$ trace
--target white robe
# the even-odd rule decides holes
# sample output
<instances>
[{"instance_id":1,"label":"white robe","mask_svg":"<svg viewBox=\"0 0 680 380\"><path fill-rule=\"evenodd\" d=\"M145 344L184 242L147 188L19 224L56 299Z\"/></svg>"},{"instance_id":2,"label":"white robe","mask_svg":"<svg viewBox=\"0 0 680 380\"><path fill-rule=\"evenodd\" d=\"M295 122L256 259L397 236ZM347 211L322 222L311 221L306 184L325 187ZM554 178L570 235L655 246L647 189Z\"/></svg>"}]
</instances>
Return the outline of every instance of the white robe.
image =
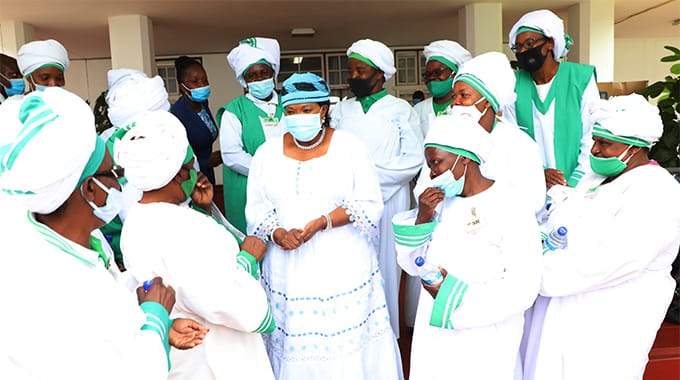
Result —
<instances>
[{"instance_id":1,"label":"white robe","mask_svg":"<svg viewBox=\"0 0 680 380\"><path fill-rule=\"evenodd\" d=\"M266 294L256 279L237 263L238 243L225 229L211 218L192 209L172 204L159 202L147 204L136 203L129 211L121 236L121 248L124 255L126 268L140 283L159 275L176 290L176 304L171 317L189 318L208 326L210 330L201 345L189 350L171 350L171 357L173 364L169 379L273 379L273 375L260 334L253 332L270 313Z\"/></svg>"},{"instance_id":2,"label":"white robe","mask_svg":"<svg viewBox=\"0 0 680 380\"><path fill-rule=\"evenodd\" d=\"M535 104L532 104L535 141L538 145L543 166L546 168L556 168L554 144L555 102L554 100L545 114L543 114L536 108ZM600 100L599 92L595 79L593 76L584 90L581 106L582 132L582 137L580 141L580 152L578 158L578 163L575 169L586 173L593 172L590 168L589 157L590 150L592 146L592 122L590 118L591 109L594 103ZM504 111L504 115L509 122L516 125L517 121L514 106L509 106ZM536 86L540 97L543 101L548 94L552 81L547 84Z\"/></svg>"},{"instance_id":3,"label":"white robe","mask_svg":"<svg viewBox=\"0 0 680 380\"><path fill-rule=\"evenodd\" d=\"M548 252L544 255L544 266L541 294L545 304L541 318L534 317L525 363L525 379L585 380L592 379L641 379L648 359L648 355L673 294L675 282L670 275L671 264L676 256L680 242L680 185L662 168L652 164L630 170L613 181L586 192L575 192L561 203L555 204L546 227L563 226L568 227L567 248Z\"/></svg>"},{"instance_id":4,"label":"white robe","mask_svg":"<svg viewBox=\"0 0 680 380\"><path fill-rule=\"evenodd\" d=\"M537 213L543 209L546 197L546 190L544 173L537 144L514 124L500 118L490 133L492 141L492 148L491 153L487 159L480 167L481 172L485 177L498 181L509 192L506 196L514 202L518 201L527 202L527 205ZM417 200L425 189L431 185L430 170L425 162L413 192Z\"/></svg>"},{"instance_id":5,"label":"white robe","mask_svg":"<svg viewBox=\"0 0 680 380\"><path fill-rule=\"evenodd\" d=\"M428 242L418 247L397 246L398 262L404 270L413 276L418 273L414 262L416 257L423 256L428 261L445 269L448 273L445 283L456 279L468 286L459 306L440 318L453 326L447 329L430 325L431 317L435 316L434 301L427 291L421 290L411 352L410 380L453 379L510 380L519 375L519 348L523 327L523 313L533 302L538 292L540 281L541 248L538 227L531 209L519 203L507 202L507 192L497 183L481 193L470 197L445 198L439 220ZM414 225L417 209L395 216L395 224ZM446 301L451 294L440 292L437 297L438 302Z\"/></svg>"},{"instance_id":6,"label":"white robe","mask_svg":"<svg viewBox=\"0 0 680 380\"><path fill-rule=\"evenodd\" d=\"M434 98L430 97L413 106L414 111L416 114L419 121L421 131L423 136L426 136L429 129L430 123L434 120L436 116L434 112L433 105L433 99Z\"/></svg>"},{"instance_id":7,"label":"white robe","mask_svg":"<svg viewBox=\"0 0 680 380\"><path fill-rule=\"evenodd\" d=\"M0 222L0 255L2 263L0 267L0 289L2 289L3 311L0 315L0 324L6 328L0 340L0 379L167 379L168 362L162 341L154 331L140 330L146 321L145 314L140 308L135 294L117 283L98 258L98 254L62 237L63 241L82 257L97 263L92 267L47 242L29 222L26 212L5 214ZM111 257L111 265L116 266Z\"/></svg>"},{"instance_id":8,"label":"white robe","mask_svg":"<svg viewBox=\"0 0 680 380\"><path fill-rule=\"evenodd\" d=\"M394 239L390 220L394 214L409 209L411 197L409 183L416 175L422 166L423 160L422 136L416 115L410 105L406 101L387 94L370 107L368 113L364 113L360 103L353 97L337 104L333 109L331 115L331 124L334 128L351 132L365 144L375 164L384 202L383 218L380 223L380 238L378 246L378 261L385 283L385 292L392 326L395 336L399 337L399 310L398 299L401 271L396 262Z\"/></svg>"},{"instance_id":9,"label":"white robe","mask_svg":"<svg viewBox=\"0 0 680 380\"><path fill-rule=\"evenodd\" d=\"M308 222L343 205L353 218L353 223L318 232L308 241L295 250L285 251L271 241L262 268L262 282L270 297L277 328L266 341L277 379L359 379L402 379L402 370L398 347L391 328L375 249L369 239L376 237L383 206L379 184L368 152L355 137L345 131L335 131L326 155L306 161L298 161L284 155L282 139L271 140L262 145L254 157L249 178L246 212L249 233L266 238L280 225L285 229L298 228L303 229Z\"/></svg>"}]
</instances>

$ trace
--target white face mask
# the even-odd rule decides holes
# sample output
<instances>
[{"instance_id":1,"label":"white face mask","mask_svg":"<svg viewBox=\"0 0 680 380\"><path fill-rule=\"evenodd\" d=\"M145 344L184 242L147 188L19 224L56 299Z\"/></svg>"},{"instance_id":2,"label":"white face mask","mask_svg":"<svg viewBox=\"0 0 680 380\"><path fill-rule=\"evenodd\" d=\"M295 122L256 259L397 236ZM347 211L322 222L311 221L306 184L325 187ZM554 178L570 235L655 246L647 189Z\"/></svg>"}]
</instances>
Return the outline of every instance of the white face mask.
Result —
<instances>
[{"instance_id":1,"label":"white face mask","mask_svg":"<svg viewBox=\"0 0 680 380\"><path fill-rule=\"evenodd\" d=\"M485 107L484 112L479 111L476 105L482 102L486 98L482 97L472 105L468 106L458 105L453 106L450 110L448 114L456 116L465 115L471 117L478 122L485 113L486 113L487 109Z\"/></svg>"},{"instance_id":2,"label":"white face mask","mask_svg":"<svg viewBox=\"0 0 680 380\"><path fill-rule=\"evenodd\" d=\"M314 114L301 114L285 115L284 122L285 128L297 141L307 142L312 140L320 132L322 127L320 113L316 113Z\"/></svg>"},{"instance_id":3,"label":"white face mask","mask_svg":"<svg viewBox=\"0 0 680 380\"><path fill-rule=\"evenodd\" d=\"M107 224L117 216L124 204L122 191L112 188L108 188L94 177L92 177L93 181L99 187L108 194L105 205L100 207L95 204L94 202L86 199L87 203L93 208L93 214ZM81 188L81 195L82 193L82 186Z\"/></svg>"}]
</instances>

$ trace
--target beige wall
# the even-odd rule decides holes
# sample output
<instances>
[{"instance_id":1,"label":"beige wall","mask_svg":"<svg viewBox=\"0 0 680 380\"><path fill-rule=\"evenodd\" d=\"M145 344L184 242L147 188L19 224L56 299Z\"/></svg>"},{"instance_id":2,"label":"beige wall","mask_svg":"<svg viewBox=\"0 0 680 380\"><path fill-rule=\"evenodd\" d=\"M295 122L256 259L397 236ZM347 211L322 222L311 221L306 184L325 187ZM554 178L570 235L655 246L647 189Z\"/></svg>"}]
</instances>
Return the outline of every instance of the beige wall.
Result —
<instances>
[{"instance_id":1,"label":"beige wall","mask_svg":"<svg viewBox=\"0 0 680 380\"><path fill-rule=\"evenodd\" d=\"M663 79L670 74L669 69L673 63L660 62L661 57L672 54L662 46L669 45L680 48L680 38L666 37L668 38L619 38L615 40L614 81L620 82L625 81L648 80L650 84Z\"/></svg>"}]
</instances>

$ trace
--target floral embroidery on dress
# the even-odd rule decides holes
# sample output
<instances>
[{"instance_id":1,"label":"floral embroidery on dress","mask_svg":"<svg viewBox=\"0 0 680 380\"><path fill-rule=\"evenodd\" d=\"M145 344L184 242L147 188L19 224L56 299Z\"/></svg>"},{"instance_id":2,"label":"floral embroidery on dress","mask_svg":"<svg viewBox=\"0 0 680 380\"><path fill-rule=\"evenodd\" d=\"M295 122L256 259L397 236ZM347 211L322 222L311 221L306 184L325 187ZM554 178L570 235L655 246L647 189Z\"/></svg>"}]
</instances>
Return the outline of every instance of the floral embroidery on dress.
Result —
<instances>
[{"instance_id":1,"label":"floral embroidery on dress","mask_svg":"<svg viewBox=\"0 0 680 380\"><path fill-rule=\"evenodd\" d=\"M281 227L278 217L275 210L271 210L266 216L262 222L260 222L253 232L253 234L264 241L265 243L269 241L271 237L271 235L277 228Z\"/></svg>"},{"instance_id":2,"label":"floral embroidery on dress","mask_svg":"<svg viewBox=\"0 0 680 380\"><path fill-rule=\"evenodd\" d=\"M370 241L377 240L379 237L379 231L377 223L374 221L370 220L365 210L361 207L359 202L355 201L348 201L346 200L338 205L344 209L345 209L345 213L349 216L349 220L352 225L359 230L361 236Z\"/></svg>"}]
</instances>

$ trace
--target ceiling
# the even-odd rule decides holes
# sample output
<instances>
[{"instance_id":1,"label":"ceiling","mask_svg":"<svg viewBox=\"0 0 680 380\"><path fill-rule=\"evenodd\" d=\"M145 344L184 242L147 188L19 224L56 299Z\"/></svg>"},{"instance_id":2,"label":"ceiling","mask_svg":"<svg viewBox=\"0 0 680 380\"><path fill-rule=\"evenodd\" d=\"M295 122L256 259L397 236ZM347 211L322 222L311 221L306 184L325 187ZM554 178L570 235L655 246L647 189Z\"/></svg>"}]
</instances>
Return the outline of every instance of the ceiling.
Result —
<instances>
[{"instance_id":1,"label":"ceiling","mask_svg":"<svg viewBox=\"0 0 680 380\"><path fill-rule=\"evenodd\" d=\"M490 0L451 0L447 1L401 0L348 1L328 0L287 1L281 0L197 0L189 1L167 0L0 0L0 20L16 20L34 25L37 39L55 38L65 45L72 59L110 57L107 19L111 16L130 14L141 14L150 16L153 22L156 55L160 56L227 52L242 38L252 36L277 37L284 51L309 50L344 49L357 39L368 37L382 41L391 46L422 46L436 39L456 39L458 32L458 10L467 4ZM651 7L659 7L616 24L615 38L652 37L680 37L680 26L672 26L672 20L680 18L680 0L615 0L615 20L620 20ZM568 6L578 4L579 0L501 0L504 9L503 30L507 31L522 14L531 10L548 7L566 19ZM291 28L315 28L315 37L290 37Z\"/></svg>"}]
</instances>

